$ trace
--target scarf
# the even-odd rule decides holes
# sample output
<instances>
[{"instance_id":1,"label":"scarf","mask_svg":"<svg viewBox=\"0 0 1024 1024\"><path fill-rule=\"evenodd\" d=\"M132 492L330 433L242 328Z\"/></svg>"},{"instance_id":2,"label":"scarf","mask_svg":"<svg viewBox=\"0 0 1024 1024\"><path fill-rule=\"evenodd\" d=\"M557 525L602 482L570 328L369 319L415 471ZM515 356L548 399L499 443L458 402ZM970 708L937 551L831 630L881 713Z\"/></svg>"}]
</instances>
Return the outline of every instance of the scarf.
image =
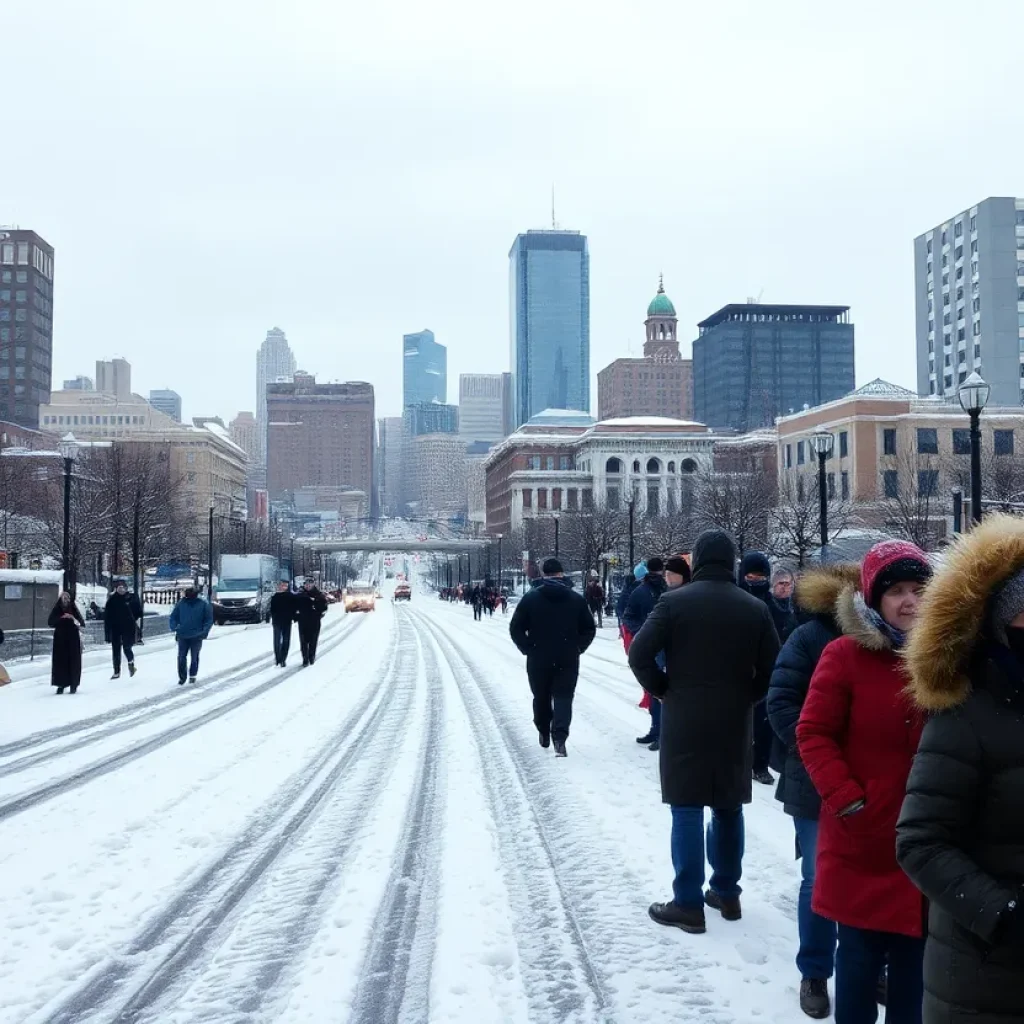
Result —
<instances>
[{"instance_id":1,"label":"scarf","mask_svg":"<svg viewBox=\"0 0 1024 1024\"><path fill-rule=\"evenodd\" d=\"M906 643L907 633L889 624L878 611L865 605L864 614L868 623L880 632L888 639L893 650L901 650Z\"/></svg>"}]
</instances>

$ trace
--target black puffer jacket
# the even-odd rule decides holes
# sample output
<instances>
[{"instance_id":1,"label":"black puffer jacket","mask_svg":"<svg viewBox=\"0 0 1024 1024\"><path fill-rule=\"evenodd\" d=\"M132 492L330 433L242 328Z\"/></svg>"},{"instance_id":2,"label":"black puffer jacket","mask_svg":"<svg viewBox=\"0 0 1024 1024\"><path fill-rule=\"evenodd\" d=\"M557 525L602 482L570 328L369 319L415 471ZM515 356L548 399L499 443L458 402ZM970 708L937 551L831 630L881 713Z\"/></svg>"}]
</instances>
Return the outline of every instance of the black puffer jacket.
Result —
<instances>
[{"instance_id":1,"label":"black puffer jacket","mask_svg":"<svg viewBox=\"0 0 1024 1024\"><path fill-rule=\"evenodd\" d=\"M841 592L847 587L858 588L860 579L859 565L843 563L808 571L797 583L796 600L801 610L812 617L793 632L785 642L774 667L767 699L767 713L777 741L771 762L780 773L776 794L787 814L800 818L817 819L820 811L820 798L801 760L796 743L796 728L815 668L826 646L842 634L835 618L835 605Z\"/></svg>"},{"instance_id":2,"label":"black puffer jacket","mask_svg":"<svg viewBox=\"0 0 1024 1024\"><path fill-rule=\"evenodd\" d=\"M991 596L1008 578L1024 569L1024 520L993 515L959 542L927 590L906 650L912 693L919 706L930 713L911 773L897 831L897 855L901 866L930 901L924 972L924 1024L1024 1024L1024 830L1024 667L1008 649L985 639L983 624Z\"/></svg>"},{"instance_id":3,"label":"black puffer jacket","mask_svg":"<svg viewBox=\"0 0 1024 1024\"><path fill-rule=\"evenodd\" d=\"M571 589L571 583L563 577L545 577L534 582L530 591L519 601L510 623L510 636L520 652L529 657L548 664L573 665L594 640L596 633L595 623L584 598Z\"/></svg>"}]
</instances>

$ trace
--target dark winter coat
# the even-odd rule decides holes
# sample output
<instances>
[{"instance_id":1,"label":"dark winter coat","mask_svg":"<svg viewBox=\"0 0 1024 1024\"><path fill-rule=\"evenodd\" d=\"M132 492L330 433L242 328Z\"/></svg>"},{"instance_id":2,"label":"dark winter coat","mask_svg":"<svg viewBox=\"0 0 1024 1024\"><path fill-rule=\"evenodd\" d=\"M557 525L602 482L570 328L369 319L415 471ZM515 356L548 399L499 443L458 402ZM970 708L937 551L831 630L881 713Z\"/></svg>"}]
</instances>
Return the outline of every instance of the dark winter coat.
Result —
<instances>
[{"instance_id":1,"label":"dark winter coat","mask_svg":"<svg viewBox=\"0 0 1024 1024\"><path fill-rule=\"evenodd\" d=\"M299 624L299 628L303 629L319 623L329 608L325 596L315 587L309 590L301 589L295 596L296 619Z\"/></svg>"},{"instance_id":2,"label":"dark winter coat","mask_svg":"<svg viewBox=\"0 0 1024 1024\"><path fill-rule=\"evenodd\" d=\"M296 620L297 612L296 595L289 591L273 593L270 603L270 619L275 626L282 627L288 626Z\"/></svg>"},{"instance_id":3,"label":"dark winter coat","mask_svg":"<svg viewBox=\"0 0 1024 1024\"><path fill-rule=\"evenodd\" d=\"M923 931L924 907L921 896L896 861L896 823L924 720L905 691L908 681L901 660L887 636L870 621L860 596L850 587L837 602L837 618L845 635L826 646L812 677L796 731L799 753L822 800L818 837L816 873L812 905L817 914L850 927L920 937ZM864 807L841 817L842 812L863 799Z\"/></svg>"},{"instance_id":4,"label":"dark winter coat","mask_svg":"<svg viewBox=\"0 0 1024 1024\"><path fill-rule=\"evenodd\" d=\"M737 582L741 589L762 600L767 602L770 594L770 578L771 568L769 559L764 553L757 551L749 551L744 554L741 560L738 575ZM748 583L745 578L748 573L758 574L763 578L753 583Z\"/></svg>"},{"instance_id":5,"label":"dark winter coat","mask_svg":"<svg viewBox=\"0 0 1024 1024\"><path fill-rule=\"evenodd\" d=\"M767 713L778 743L772 761L780 773L776 795L787 814L801 818L818 819L820 810L820 798L801 760L796 739L796 728L815 668L826 646L842 634L836 619L836 604L841 592L848 587L859 587L861 570L857 564L836 564L809 571L796 584L796 604L810 619L791 633L784 642L773 671L767 699Z\"/></svg>"},{"instance_id":6,"label":"dark winter coat","mask_svg":"<svg viewBox=\"0 0 1024 1024\"><path fill-rule=\"evenodd\" d=\"M1024 568L1024 520L993 515L963 537L927 589L906 654L912 694L919 707L930 714L912 770L897 828L897 855L901 865L930 901L924 971L926 1024L1018 1024L1024 1021L1024 922L1020 903L1024 892L1024 670L1009 650L984 639L982 624L991 594L1009 577Z\"/></svg>"},{"instance_id":7,"label":"dark winter coat","mask_svg":"<svg viewBox=\"0 0 1024 1024\"><path fill-rule=\"evenodd\" d=\"M623 586L616 598L615 613L621 624L624 617L630 596L639 585L639 583L634 577L630 577Z\"/></svg>"},{"instance_id":8,"label":"dark winter coat","mask_svg":"<svg viewBox=\"0 0 1024 1024\"><path fill-rule=\"evenodd\" d=\"M77 687L80 683L82 671L82 643L80 629L84 624L81 614L74 602L65 608L58 601L48 617L48 626L54 630L51 669L51 685L58 687Z\"/></svg>"},{"instance_id":9,"label":"dark winter coat","mask_svg":"<svg viewBox=\"0 0 1024 1024\"><path fill-rule=\"evenodd\" d=\"M585 599L560 578L546 577L535 582L531 590L519 601L510 623L510 635L517 648L530 659L558 665L573 665L594 640L596 628Z\"/></svg>"},{"instance_id":10,"label":"dark winter coat","mask_svg":"<svg viewBox=\"0 0 1024 1024\"><path fill-rule=\"evenodd\" d=\"M780 643L784 645L800 623L792 600L783 606L773 595L769 594L766 600Z\"/></svg>"},{"instance_id":11,"label":"dark winter coat","mask_svg":"<svg viewBox=\"0 0 1024 1024\"><path fill-rule=\"evenodd\" d=\"M630 645L629 665L645 690L663 701L660 749L662 800L669 805L732 808L751 801L752 735L751 707L765 696L779 645L766 605L734 585L734 544L726 534L715 531L701 536L693 551L693 582L663 595ZM656 658L664 650L667 670L659 669Z\"/></svg>"},{"instance_id":12,"label":"dark winter coat","mask_svg":"<svg viewBox=\"0 0 1024 1024\"><path fill-rule=\"evenodd\" d=\"M137 594L129 592L119 595L116 591L108 597L104 612L104 630L105 638L108 643L126 637L134 641L137 628L137 621L143 617L143 610Z\"/></svg>"},{"instance_id":13,"label":"dark winter coat","mask_svg":"<svg viewBox=\"0 0 1024 1024\"><path fill-rule=\"evenodd\" d=\"M663 576L659 574L648 574L633 591L627 602L622 624L634 637L639 631L653 610L659 599L667 591L667 584Z\"/></svg>"},{"instance_id":14,"label":"dark winter coat","mask_svg":"<svg viewBox=\"0 0 1024 1024\"><path fill-rule=\"evenodd\" d=\"M169 627L178 640L206 639L213 625L213 614L211 605L201 597L185 598L176 604L169 617Z\"/></svg>"}]
</instances>

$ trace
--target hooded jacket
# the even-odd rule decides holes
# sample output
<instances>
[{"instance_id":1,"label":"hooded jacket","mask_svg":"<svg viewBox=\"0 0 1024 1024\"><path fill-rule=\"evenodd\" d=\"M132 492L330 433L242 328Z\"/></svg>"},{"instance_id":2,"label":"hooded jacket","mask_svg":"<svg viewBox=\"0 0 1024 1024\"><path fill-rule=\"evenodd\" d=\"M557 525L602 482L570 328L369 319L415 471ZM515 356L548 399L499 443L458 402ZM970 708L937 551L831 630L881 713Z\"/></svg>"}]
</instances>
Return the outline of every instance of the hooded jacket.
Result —
<instances>
[{"instance_id":1,"label":"hooded jacket","mask_svg":"<svg viewBox=\"0 0 1024 1024\"><path fill-rule=\"evenodd\" d=\"M662 799L666 804L729 808L751 802L752 730L751 708L766 692L779 645L766 604L734 585L735 548L730 536L720 531L710 531L700 536L693 550L693 575L691 583L663 595L634 639L629 652L629 665L643 687L663 701L660 752ZM665 651L666 670L659 669L656 656Z\"/></svg>"},{"instance_id":2,"label":"hooded jacket","mask_svg":"<svg viewBox=\"0 0 1024 1024\"><path fill-rule=\"evenodd\" d=\"M585 599L560 577L545 577L536 581L529 592L518 603L509 626L510 635L518 650L530 659L540 659L550 664L569 665L577 663L580 655L590 646L596 634L595 624Z\"/></svg>"},{"instance_id":3,"label":"hooded jacket","mask_svg":"<svg viewBox=\"0 0 1024 1024\"><path fill-rule=\"evenodd\" d=\"M929 717L912 770L897 828L897 856L902 867L930 901L924 971L926 1020L957 1024L1021 1024L1024 1020L1024 927L1020 903L1024 889L1024 671L1007 649L987 639L985 620L993 596L1008 579L1024 568L1024 519L993 515L959 540L926 591L905 654L912 698Z\"/></svg>"},{"instance_id":4,"label":"hooded jacket","mask_svg":"<svg viewBox=\"0 0 1024 1024\"><path fill-rule=\"evenodd\" d=\"M213 625L213 614L211 605L201 597L184 598L176 604L169 617L169 630L174 632L178 640L206 639Z\"/></svg>"},{"instance_id":5,"label":"hooded jacket","mask_svg":"<svg viewBox=\"0 0 1024 1024\"><path fill-rule=\"evenodd\" d=\"M796 729L798 752L821 799L813 909L823 917L854 928L921 937L925 908L920 894L901 869L895 854L896 822L924 721L905 692L908 679L887 635L873 623L859 594L851 587L843 591L836 604L836 619L844 634L826 646L815 669ZM851 813L843 813L861 800L865 805Z\"/></svg>"},{"instance_id":6,"label":"hooded jacket","mask_svg":"<svg viewBox=\"0 0 1024 1024\"><path fill-rule=\"evenodd\" d=\"M659 573L648 573L630 594L625 607L622 624L629 633L635 636L649 616L660 598L668 589L664 576Z\"/></svg>"},{"instance_id":7,"label":"hooded jacket","mask_svg":"<svg viewBox=\"0 0 1024 1024\"><path fill-rule=\"evenodd\" d=\"M844 589L860 587L860 565L840 563L810 570L797 581L795 595L796 606L810 619L795 630L784 643L773 671L767 699L767 712L779 746L773 761L780 773L776 794L786 813L799 818L818 819L820 810L820 798L804 767L797 747L796 728L815 668L826 646L841 635L841 628L836 620L836 604Z\"/></svg>"}]
</instances>

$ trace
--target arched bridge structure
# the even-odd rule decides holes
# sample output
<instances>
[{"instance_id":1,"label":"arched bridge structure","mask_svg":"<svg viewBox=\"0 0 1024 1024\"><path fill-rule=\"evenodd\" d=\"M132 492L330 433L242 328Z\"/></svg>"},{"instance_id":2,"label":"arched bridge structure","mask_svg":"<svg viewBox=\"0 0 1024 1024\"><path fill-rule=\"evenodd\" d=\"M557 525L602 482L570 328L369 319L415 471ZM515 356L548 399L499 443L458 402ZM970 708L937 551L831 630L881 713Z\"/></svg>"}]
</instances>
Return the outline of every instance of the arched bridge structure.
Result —
<instances>
[{"instance_id":1,"label":"arched bridge structure","mask_svg":"<svg viewBox=\"0 0 1024 1024\"><path fill-rule=\"evenodd\" d=\"M307 550L335 554L346 552L418 553L440 553L465 554L469 551L481 550L496 542L496 538L478 538L448 539L432 538L424 540L413 538L369 538L318 539L297 539L298 543Z\"/></svg>"}]
</instances>

